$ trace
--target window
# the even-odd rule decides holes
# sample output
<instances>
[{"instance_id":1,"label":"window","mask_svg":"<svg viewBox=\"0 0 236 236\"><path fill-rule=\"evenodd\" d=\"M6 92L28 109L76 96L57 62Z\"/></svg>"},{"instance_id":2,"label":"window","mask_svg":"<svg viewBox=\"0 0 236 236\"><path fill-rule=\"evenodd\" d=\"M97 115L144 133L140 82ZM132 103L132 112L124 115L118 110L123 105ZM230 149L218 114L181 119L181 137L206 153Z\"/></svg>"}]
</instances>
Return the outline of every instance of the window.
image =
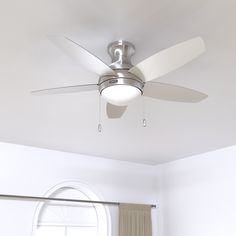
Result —
<instances>
[{"instance_id":1,"label":"window","mask_svg":"<svg viewBox=\"0 0 236 236\"><path fill-rule=\"evenodd\" d=\"M33 230L33 235L36 236L103 236L107 236L109 231L109 223L108 211L103 205L99 204L84 203L58 202L46 202L48 203L41 204L37 210L35 222ZM61 198L66 198L88 200L99 200L97 196L88 188L83 185L78 186L72 185L69 186L65 184L55 190L55 187L48 196L52 197Z\"/></svg>"}]
</instances>

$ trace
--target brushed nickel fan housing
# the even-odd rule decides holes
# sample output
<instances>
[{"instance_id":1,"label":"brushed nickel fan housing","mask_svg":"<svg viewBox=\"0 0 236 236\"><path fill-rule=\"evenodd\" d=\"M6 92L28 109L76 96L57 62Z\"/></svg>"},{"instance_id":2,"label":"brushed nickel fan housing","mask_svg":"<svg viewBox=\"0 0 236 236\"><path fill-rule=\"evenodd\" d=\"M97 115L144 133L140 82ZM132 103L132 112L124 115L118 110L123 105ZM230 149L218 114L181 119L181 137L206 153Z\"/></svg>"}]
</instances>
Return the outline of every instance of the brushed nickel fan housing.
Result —
<instances>
[{"instance_id":1,"label":"brushed nickel fan housing","mask_svg":"<svg viewBox=\"0 0 236 236\"><path fill-rule=\"evenodd\" d=\"M99 80L99 91L102 95L102 91L107 88L113 86L120 85L124 85L131 86L137 88L140 92L141 96L143 93L144 83L140 78L129 72L129 69L133 67L132 63L131 62L131 58L134 54L135 52L135 48L133 44L129 42L121 40L113 42L112 43L108 45L108 53L111 57L112 63L108 66L115 71L115 75L109 75L101 76Z\"/></svg>"},{"instance_id":2,"label":"brushed nickel fan housing","mask_svg":"<svg viewBox=\"0 0 236 236\"><path fill-rule=\"evenodd\" d=\"M116 75L108 75L100 77L99 84L99 91L101 94L103 90L111 86L122 85L126 85L135 87L140 90L141 94L143 94L144 83L141 79L134 75L130 73L126 70L117 70L116 73Z\"/></svg>"},{"instance_id":3,"label":"brushed nickel fan housing","mask_svg":"<svg viewBox=\"0 0 236 236\"><path fill-rule=\"evenodd\" d=\"M120 40L112 42L108 46L108 53L110 56L112 60L112 62L109 66L110 68L114 70L119 69L127 69L127 70L133 67L132 63L131 62L131 58L135 53L135 46L131 43L127 41Z\"/></svg>"}]
</instances>

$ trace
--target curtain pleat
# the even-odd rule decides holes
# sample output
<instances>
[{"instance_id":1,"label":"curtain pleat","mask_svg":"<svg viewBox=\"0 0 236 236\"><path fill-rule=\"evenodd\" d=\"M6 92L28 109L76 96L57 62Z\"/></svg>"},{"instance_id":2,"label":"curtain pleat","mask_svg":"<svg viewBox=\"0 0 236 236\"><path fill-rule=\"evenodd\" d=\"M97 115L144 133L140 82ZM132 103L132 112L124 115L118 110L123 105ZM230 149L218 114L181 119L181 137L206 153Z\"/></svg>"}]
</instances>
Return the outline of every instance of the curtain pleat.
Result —
<instances>
[{"instance_id":1,"label":"curtain pleat","mask_svg":"<svg viewBox=\"0 0 236 236\"><path fill-rule=\"evenodd\" d=\"M150 205L130 204L120 204L119 207L119 236L152 236L152 231L151 212L151 207Z\"/></svg>"}]
</instances>

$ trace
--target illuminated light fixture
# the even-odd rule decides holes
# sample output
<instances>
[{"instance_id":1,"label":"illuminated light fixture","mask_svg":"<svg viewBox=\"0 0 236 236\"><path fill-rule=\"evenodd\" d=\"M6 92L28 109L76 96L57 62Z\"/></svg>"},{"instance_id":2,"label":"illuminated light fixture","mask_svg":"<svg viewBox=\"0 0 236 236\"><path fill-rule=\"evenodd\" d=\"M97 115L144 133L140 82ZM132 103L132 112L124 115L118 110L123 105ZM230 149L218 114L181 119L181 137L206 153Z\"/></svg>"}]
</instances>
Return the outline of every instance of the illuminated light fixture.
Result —
<instances>
[{"instance_id":1,"label":"illuminated light fixture","mask_svg":"<svg viewBox=\"0 0 236 236\"><path fill-rule=\"evenodd\" d=\"M104 89L103 89L101 94L104 99L108 102L114 105L119 106L124 106L128 105L134 100L138 97L142 95L141 91L137 88L133 86L127 85L114 85L116 86L111 86Z\"/></svg>"},{"instance_id":2,"label":"illuminated light fixture","mask_svg":"<svg viewBox=\"0 0 236 236\"><path fill-rule=\"evenodd\" d=\"M129 73L125 73L124 70L121 75L121 72L117 73L117 77L113 76L106 76L100 79L99 89L100 91L101 96L108 102L114 105L119 106L124 106L128 105L134 100L142 95L144 83L139 79Z\"/></svg>"}]
</instances>

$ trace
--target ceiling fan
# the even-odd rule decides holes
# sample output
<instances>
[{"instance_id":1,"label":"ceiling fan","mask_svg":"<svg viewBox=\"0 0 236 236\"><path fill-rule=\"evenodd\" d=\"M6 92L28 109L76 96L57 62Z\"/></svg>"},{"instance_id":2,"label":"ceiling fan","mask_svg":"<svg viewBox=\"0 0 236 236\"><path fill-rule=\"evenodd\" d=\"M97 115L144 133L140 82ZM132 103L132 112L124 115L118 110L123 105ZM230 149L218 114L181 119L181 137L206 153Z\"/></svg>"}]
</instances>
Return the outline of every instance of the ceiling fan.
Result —
<instances>
[{"instance_id":1,"label":"ceiling fan","mask_svg":"<svg viewBox=\"0 0 236 236\"><path fill-rule=\"evenodd\" d=\"M131 58L135 52L135 46L129 42L120 40L112 43L108 45L108 52L113 62L108 66L74 41L66 37L54 40L55 44L80 65L86 69L95 73L98 75L98 80L93 84L87 84L71 86L51 88L32 91L33 95L58 94L98 90L102 97L107 101L107 105L106 109L108 118L120 118L123 114L130 103L138 97L143 96L159 99L178 102L195 103L207 98L207 95L194 90L178 86L162 83L152 81L178 68L191 61L200 55L206 50L204 42L200 37L194 38L171 47L155 54L139 63L135 66L132 65Z\"/></svg>"}]
</instances>

